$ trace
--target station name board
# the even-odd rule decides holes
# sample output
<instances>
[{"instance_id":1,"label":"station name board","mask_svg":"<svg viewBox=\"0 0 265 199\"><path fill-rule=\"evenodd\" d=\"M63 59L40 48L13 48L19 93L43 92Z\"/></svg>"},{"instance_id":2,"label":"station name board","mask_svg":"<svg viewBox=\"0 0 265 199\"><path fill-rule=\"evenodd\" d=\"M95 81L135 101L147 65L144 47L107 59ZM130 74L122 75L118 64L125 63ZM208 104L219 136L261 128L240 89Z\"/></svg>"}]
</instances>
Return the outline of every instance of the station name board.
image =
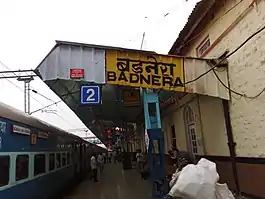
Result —
<instances>
[{"instance_id":1,"label":"station name board","mask_svg":"<svg viewBox=\"0 0 265 199\"><path fill-rule=\"evenodd\" d=\"M149 54L142 52L128 52L112 50L106 50L106 78L108 84L112 84L146 88L152 88L168 90L177 91L184 91L184 82L183 59L181 58L163 55Z\"/></svg>"},{"instance_id":2,"label":"station name board","mask_svg":"<svg viewBox=\"0 0 265 199\"><path fill-rule=\"evenodd\" d=\"M17 125L13 125L13 132L18 134L29 135L30 135L31 131L29 128L22 127Z\"/></svg>"}]
</instances>

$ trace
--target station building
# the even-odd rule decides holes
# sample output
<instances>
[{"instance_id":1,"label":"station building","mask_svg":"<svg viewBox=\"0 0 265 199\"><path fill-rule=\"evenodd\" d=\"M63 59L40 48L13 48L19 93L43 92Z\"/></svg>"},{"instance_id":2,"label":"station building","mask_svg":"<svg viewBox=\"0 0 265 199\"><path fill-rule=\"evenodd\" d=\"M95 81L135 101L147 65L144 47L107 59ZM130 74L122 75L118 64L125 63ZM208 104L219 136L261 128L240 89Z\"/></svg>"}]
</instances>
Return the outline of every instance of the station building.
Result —
<instances>
[{"instance_id":1,"label":"station building","mask_svg":"<svg viewBox=\"0 0 265 199\"><path fill-rule=\"evenodd\" d=\"M258 0L202 0L197 4L184 27L169 52L172 55L210 59L218 59L228 63L227 71L228 85L221 81L219 83L229 94L229 100L198 94L183 94L174 98L172 104L162 110L162 121L165 134L166 152L173 144L181 150L188 150L194 153L198 158L205 157L216 162L222 181L227 182L230 188L254 196L265 197L264 181L265 177L265 143L265 136L264 132L265 126L265 111L263 107L265 99L264 90L265 80L264 71L265 55L264 51L265 31L257 32L263 28L265 23L265 2ZM216 87L214 83L204 80L208 87ZM244 44L245 41L255 33L256 35ZM236 48L240 48L234 54L230 55ZM213 70L219 71L224 69L217 67Z\"/></svg>"},{"instance_id":2,"label":"station building","mask_svg":"<svg viewBox=\"0 0 265 199\"><path fill-rule=\"evenodd\" d=\"M188 21L170 50L168 56L160 55L153 52L59 41L35 70L42 79L77 115L95 135L104 141L104 130L110 126L123 126L124 122L137 124L134 130L128 133L130 141L126 140L126 148L133 153L139 148L145 151L147 138L144 125L143 107L141 103L129 106L125 105L124 96L125 91L139 93L139 87L150 88L163 88L159 94L161 115L166 153L174 146L181 150L192 152L198 158L205 157L215 162L222 181L228 183L229 188L252 196L265 197L264 181L265 177L264 129L265 112L262 107L265 100L263 92L265 83L264 71L265 55L263 51L265 32L259 31L265 23L265 2L261 0L202 0L196 6L188 19ZM173 77L181 77L179 82L174 79L174 84L184 85L170 92L166 92L173 89L168 86L157 85L157 80L149 80L150 72L145 65L145 72L135 71L131 68L123 68L125 62L130 61L134 62L134 66L144 63L157 64L157 60L163 60L167 63L175 62L179 67ZM88 106L80 105L80 89L83 84L92 83L100 86L102 97L98 106ZM81 71L81 75L78 79L70 71ZM135 101L140 101L140 95L135 95ZM160 78L164 78L164 73L160 71ZM255 32L257 34L248 40ZM173 85L172 81L166 82Z\"/></svg>"}]
</instances>

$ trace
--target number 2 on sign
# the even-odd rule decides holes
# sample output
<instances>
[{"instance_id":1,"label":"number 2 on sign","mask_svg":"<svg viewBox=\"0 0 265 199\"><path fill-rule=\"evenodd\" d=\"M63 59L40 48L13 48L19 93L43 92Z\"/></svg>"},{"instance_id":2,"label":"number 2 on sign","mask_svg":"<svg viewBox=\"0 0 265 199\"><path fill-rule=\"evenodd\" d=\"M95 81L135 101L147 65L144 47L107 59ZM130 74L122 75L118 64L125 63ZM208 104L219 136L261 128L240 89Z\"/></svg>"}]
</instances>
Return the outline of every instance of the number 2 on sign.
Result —
<instances>
[{"instance_id":1,"label":"number 2 on sign","mask_svg":"<svg viewBox=\"0 0 265 199\"><path fill-rule=\"evenodd\" d=\"M88 95L86 99L86 101L95 101L94 95L95 97L95 93L94 89L88 89L86 92Z\"/></svg>"}]
</instances>

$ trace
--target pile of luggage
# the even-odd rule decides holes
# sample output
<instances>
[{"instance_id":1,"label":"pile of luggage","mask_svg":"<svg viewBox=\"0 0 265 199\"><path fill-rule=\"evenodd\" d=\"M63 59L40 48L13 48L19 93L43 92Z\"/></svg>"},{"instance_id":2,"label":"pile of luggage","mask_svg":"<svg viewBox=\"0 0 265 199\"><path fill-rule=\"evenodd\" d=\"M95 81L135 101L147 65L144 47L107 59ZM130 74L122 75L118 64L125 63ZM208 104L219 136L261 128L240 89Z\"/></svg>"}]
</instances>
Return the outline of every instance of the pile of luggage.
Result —
<instances>
[{"instance_id":1,"label":"pile of luggage","mask_svg":"<svg viewBox=\"0 0 265 199\"><path fill-rule=\"evenodd\" d=\"M196 164L188 164L180 171L177 169L175 173L174 173L170 182L170 190L166 198L174 198L195 199L234 199L232 192L228 189L227 184L221 184L217 183L219 179L219 175L217 172L215 163L203 158Z\"/></svg>"}]
</instances>

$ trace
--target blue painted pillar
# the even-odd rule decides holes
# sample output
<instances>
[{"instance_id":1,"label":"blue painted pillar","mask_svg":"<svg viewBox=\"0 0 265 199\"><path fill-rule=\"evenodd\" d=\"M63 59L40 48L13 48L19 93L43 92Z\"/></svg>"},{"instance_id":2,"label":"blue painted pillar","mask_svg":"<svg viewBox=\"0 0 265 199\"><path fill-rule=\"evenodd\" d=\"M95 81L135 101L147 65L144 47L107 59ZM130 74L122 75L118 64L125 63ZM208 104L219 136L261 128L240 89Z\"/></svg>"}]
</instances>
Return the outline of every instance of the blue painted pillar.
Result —
<instances>
[{"instance_id":1,"label":"blue painted pillar","mask_svg":"<svg viewBox=\"0 0 265 199\"><path fill-rule=\"evenodd\" d=\"M158 181L163 182L165 178L165 174L164 145L164 138L161 126L160 110L159 105L159 100L158 93L151 91L153 90L142 89L144 107L145 125L149 139L148 156L148 163L151 180L155 183L154 184ZM155 194L154 192L157 192L157 188L153 188L156 189L153 193L153 199Z\"/></svg>"}]
</instances>

